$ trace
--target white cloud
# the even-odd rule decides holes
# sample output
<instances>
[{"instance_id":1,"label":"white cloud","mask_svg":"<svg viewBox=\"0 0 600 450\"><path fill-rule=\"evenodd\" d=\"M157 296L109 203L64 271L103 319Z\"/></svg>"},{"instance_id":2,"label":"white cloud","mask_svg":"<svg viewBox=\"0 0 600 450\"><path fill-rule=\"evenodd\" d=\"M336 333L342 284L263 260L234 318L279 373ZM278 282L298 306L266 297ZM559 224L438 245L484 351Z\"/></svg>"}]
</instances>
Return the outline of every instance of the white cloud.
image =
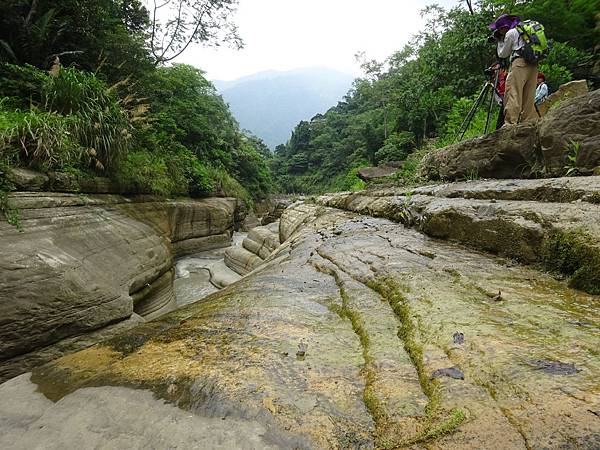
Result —
<instances>
[{"instance_id":1,"label":"white cloud","mask_svg":"<svg viewBox=\"0 0 600 450\"><path fill-rule=\"evenodd\" d=\"M265 70L286 70L303 67L326 66L357 75L360 71L354 57L356 52L365 51L368 57L382 60L395 51L401 49L424 24L424 20L420 17L421 8L435 0L372 0L368 2L361 0L242 0L234 20L245 43L245 48L239 51L223 47L215 49L198 46L191 47L175 61L193 65L207 72L208 79L230 80ZM436 3L448 5L457 4L458 0L443 0Z\"/></svg>"}]
</instances>

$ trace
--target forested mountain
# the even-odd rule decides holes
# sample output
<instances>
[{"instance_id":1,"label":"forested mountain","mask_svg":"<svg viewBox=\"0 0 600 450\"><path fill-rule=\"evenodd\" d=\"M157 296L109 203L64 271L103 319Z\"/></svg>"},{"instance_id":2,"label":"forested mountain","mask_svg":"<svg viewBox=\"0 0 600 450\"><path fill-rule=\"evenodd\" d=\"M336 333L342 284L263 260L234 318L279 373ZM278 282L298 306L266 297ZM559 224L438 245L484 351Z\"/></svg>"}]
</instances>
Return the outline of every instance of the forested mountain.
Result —
<instances>
[{"instance_id":1,"label":"forested mountain","mask_svg":"<svg viewBox=\"0 0 600 450\"><path fill-rule=\"evenodd\" d=\"M308 68L282 72L270 71L260 73L229 82L215 82L215 84L243 129L249 130L272 148L289 140L292 129L301 120L326 110L335 105L350 89L353 79L351 75L325 68Z\"/></svg>"},{"instance_id":2,"label":"forested mountain","mask_svg":"<svg viewBox=\"0 0 600 450\"><path fill-rule=\"evenodd\" d=\"M9 166L24 166L47 172L67 172L78 177L108 176L129 192L143 190L166 196L181 195L198 196L224 194L250 199L264 197L272 190L272 182L266 161L270 154L263 143L255 137L245 135L212 84L204 78L201 71L190 66L168 63L194 42L212 44L227 41L239 44L239 38L230 18L238 2L227 0L204 2L173 1L156 4L160 11L156 16L167 18L162 23L138 0L8 0L0 2L0 209L6 210L6 192L13 187L6 177Z\"/></svg>"},{"instance_id":3,"label":"forested mountain","mask_svg":"<svg viewBox=\"0 0 600 450\"><path fill-rule=\"evenodd\" d=\"M427 25L410 43L383 62L365 61L363 65L365 76L354 81L352 91L336 106L309 120L308 116L296 126L290 140L277 148L272 167L282 189L288 192L317 192L354 188L357 182L355 175L356 167L406 160L401 177L411 178L421 152L450 143L485 81L483 70L496 60L495 45L488 42L488 24L504 11L545 24L547 36L554 40L554 46L540 65L552 90L572 79L587 78L593 86L599 84L600 0L532 0L525 2L511 2L495 0L472 1L473 12L464 4L448 10L434 6L426 8ZM482 107L475 119L471 134L481 131L485 114Z\"/></svg>"}]
</instances>

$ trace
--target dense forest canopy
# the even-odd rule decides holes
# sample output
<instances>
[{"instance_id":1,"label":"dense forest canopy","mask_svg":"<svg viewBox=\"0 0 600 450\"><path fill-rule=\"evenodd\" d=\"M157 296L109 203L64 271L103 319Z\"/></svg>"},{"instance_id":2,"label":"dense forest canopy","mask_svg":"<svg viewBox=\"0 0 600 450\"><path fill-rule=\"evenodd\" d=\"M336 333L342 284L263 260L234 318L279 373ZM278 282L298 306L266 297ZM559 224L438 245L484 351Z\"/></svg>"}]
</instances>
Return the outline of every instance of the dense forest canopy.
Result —
<instances>
[{"instance_id":1,"label":"dense forest canopy","mask_svg":"<svg viewBox=\"0 0 600 450\"><path fill-rule=\"evenodd\" d=\"M598 48L600 29L600 0L541 0L515 1L481 0L472 4L472 13L464 4L448 10L433 5L422 11L427 20L426 26L410 43L383 62L363 60L364 77L356 80L351 91L337 106L297 125L288 143L277 147L272 169L284 191L310 193L361 187L361 182L354 176L358 167L406 160L402 176L410 179L418 158L415 152L433 146L437 147L450 143L485 80L483 70L495 61L495 46L487 42L489 24L500 14L507 11L523 18L537 20L545 25L547 35L555 41L552 49L540 65L540 70L544 72L550 89L557 89L559 85L572 79L588 79L594 85L599 85ZM474 119L471 135L480 131L484 113Z\"/></svg>"},{"instance_id":2,"label":"dense forest canopy","mask_svg":"<svg viewBox=\"0 0 600 450\"><path fill-rule=\"evenodd\" d=\"M83 177L99 175L111 177L127 190L143 190L162 195L233 195L250 200L264 197L272 191L273 185L266 162L270 154L260 140L242 132L225 103L199 69L184 65L165 63L193 43L218 45L228 41L239 47L242 43L230 18L238 2L234 0L174 0L156 3L179 11L179 16L158 15L151 5L149 11L140 0L6 0L0 6L0 175L6 173L8 165L21 165L44 171L64 171ZM7 191L9 182L4 178L0 190Z\"/></svg>"}]
</instances>

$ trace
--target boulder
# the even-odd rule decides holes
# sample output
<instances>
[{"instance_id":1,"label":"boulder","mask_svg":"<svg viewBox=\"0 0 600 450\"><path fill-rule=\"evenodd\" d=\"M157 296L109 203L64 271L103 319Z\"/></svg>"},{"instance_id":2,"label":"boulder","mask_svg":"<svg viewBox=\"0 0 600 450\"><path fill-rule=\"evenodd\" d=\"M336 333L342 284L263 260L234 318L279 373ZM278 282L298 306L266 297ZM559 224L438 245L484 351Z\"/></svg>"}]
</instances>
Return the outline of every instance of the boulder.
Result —
<instances>
[{"instance_id":1,"label":"boulder","mask_svg":"<svg viewBox=\"0 0 600 450\"><path fill-rule=\"evenodd\" d=\"M28 191L39 191L43 190L48 186L49 180L48 176L39 172L24 168L13 168L10 172L8 177L12 182L17 190Z\"/></svg>"},{"instance_id":2,"label":"boulder","mask_svg":"<svg viewBox=\"0 0 600 450\"><path fill-rule=\"evenodd\" d=\"M285 210L287 208L295 201L288 197L281 198L274 198L268 211L261 219L261 225L267 225L274 222L278 221Z\"/></svg>"},{"instance_id":3,"label":"boulder","mask_svg":"<svg viewBox=\"0 0 600 450\"><path fill-rule=\"evenodd\" d=\"M551 109L559 106L564 100L586 94L588 93L587 80L575 80L561 85L557 91L553 93L542 103L538 107L538 111L543 118Z\"/></svg>"},{"instance_id":4,"label":"boulder","mask_svg":"<svg viewBox=\"0 0 600 450\"><path fill-rule=\"evenodd\" d=\"M393 176L400 170L401 166L381 165L382 166L360 168L357 173L357 176L365 182L369 182Z\"/></svg>"},{"instance_id":5,"label":"boulder","mask_svg":"<svg viewBox=\"0 0 600 450\"><path fill-rule=\"evenodd\" d=\"M474 178L526 178L534 176L560 176L569 173L589 174L600 164L600 89L561 102L559 106L552 108L542 120L537 122L506 126L487 135L464 141L427 154L423 160L418 173L422 177L435 180L456 180ZM567 156L572 156L575 161L571 162Z\"/></svg>"},{"instance_id":6,"label":"boulder","mask_svg":"<svg viewBox=\"0 0 600 450\"><path fill-rule=\"evenodd\" d=\"M243 241L243 247L263 259L268 258L271 253L276 250L279 245L279 237L278 233L275 233L270 229L266 227L256 227L251 230Z\"/></svg>"},{"instance_id":7,"label":"boulder","mask_svg":"<svg viewBox=\"0 0 600 450\"><path fill-rule=\"evenodd\" d=\"M539 141L541 149L543 163L549 175L560 176L570 169L575 174L587 174L592 173L593 169L600 164L600 89L586 95L582 95L562 102L560 106L551 109L539 125ZM574 157L576 161L569 161L568 156Z\"/></svg>"},{"instance_id":8,"label":"boulder","mask_svg":"<svg viewBox=\"0 0 600 450\"><path fill-rule=\"evenodd\" d=\"M486 135L457 143L439 150L435 150L427 154L421 163L420 175L425 178L439 180L453 180L469 178L521 178L529 175L532 167L538 156L537 141L537 126L534 122L511 126L507 126Z\"/></svg>"},{"instance_id":9,"label":"boulder","mask_svg":"<svg viewBox=\"0 0 600 450\"><path fill-rule=\"evenodd\" d=\"M238 246L231 246L225 252L224 259L225 265L238 274L243 276L260 266L263 262L262 258L242 247Z\"/></svg>"},{"instance_id":10,"label":"boulder","mask_svg":"<svg viewBox=\"0 0 600 450\"><path fill-rule=\"evenodd\" d=\"M247 232L260 225L260 221L259 219L254 212L250 212L245 218L240 227L240 231Z\"/></svg>"}]
</instances>

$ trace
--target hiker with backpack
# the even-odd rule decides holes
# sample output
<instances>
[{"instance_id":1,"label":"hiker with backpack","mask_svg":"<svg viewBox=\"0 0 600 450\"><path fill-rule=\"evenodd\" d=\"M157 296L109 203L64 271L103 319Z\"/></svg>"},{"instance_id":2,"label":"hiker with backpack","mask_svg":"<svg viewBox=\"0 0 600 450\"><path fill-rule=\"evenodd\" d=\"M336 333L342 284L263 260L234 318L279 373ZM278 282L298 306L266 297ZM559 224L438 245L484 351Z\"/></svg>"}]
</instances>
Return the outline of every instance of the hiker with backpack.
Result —
<instances>
[{"instance_id":1,"label":"hiker with backpack","mask_svg":"<svg viewBox=\"0 0 600 450\"><path fill-rule=\"evenodd\" d=\"M490 29L495 30L491 38L497 42L497 53L499 58L510 60L510 70L506 80L506 89L504 101L505 124L513 124L534 120L538 118L535 107L535 94L537 83L537 61L542 51L548 46L543 31L543 26L536 22L531 21L521 22L520 18L503 13L495 22L489 25Z\"/></svg>"}]
</instances>

